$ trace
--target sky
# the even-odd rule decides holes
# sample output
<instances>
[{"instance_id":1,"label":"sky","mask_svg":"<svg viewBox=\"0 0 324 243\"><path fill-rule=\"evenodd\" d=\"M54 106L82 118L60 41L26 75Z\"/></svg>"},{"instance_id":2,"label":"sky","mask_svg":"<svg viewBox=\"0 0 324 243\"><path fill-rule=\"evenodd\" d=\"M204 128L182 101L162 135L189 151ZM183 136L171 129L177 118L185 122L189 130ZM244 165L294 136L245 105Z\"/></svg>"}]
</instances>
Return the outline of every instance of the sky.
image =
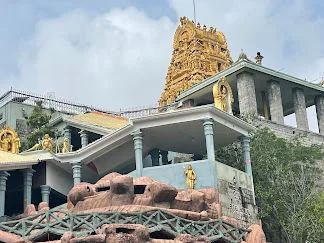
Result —
<instances>
[{"instance_id":1,"label":"sky","mask_svg":"<svg viewBox=\"0 0 324 243\"><path fill-rule=\"evenodd\" d=\"M39 94L54 92L56 97L105 109L113 110L156 105L164 86L166 73L171 57L173 36L182 15L194 19L193 0L53 0L49 1L37 0L30 1L20 0L0 0L0 88L3 94L12 87ZM225 34L233 60L236 60L242 49L251 60L259 50L264 57L262 65L311 82L319 82L324 76L324 0L251 0L247 1L235 0L196 0L196 18L202 25L213 26ZM308 108L308 116L312 130L317 131L315 108ZM285 122L295 126L294 116L289 116Z\"/></svg>"}]
</instances>

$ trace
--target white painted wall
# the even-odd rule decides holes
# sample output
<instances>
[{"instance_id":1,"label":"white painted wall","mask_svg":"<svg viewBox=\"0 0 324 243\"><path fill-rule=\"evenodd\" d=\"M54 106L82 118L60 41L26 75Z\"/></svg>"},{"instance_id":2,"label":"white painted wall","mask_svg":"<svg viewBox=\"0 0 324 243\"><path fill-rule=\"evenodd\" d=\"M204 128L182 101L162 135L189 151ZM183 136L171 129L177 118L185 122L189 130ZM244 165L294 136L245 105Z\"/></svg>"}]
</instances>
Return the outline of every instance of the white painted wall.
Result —
<instances>
[{"instance_id":1,"label":"white painted wall","mask_svg":"<svg viewBox=\"0 0 324 243\"><path fill-rule=\"evenodd\" d=\"M63 169L52 163L48 162L46 164L46 184L50 186L53 189L63 194L63 195L67 195L72 188L73 186L73 178L72 174L69 173Z\"/></svg>"}]
</instances>

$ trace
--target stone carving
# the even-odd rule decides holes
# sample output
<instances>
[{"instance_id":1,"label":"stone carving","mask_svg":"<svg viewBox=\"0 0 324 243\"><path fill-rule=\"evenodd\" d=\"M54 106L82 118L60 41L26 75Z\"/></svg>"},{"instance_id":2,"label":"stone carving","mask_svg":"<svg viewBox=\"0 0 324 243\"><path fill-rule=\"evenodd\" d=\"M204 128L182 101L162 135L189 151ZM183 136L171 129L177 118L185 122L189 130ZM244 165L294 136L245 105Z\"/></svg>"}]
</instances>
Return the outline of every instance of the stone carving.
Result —
<instances>
[{"instance_id":1,"label":"stone carving","mask_svg":"<svg viewBox=\"0 0 324 243\"><path fill-rule=\"evenodd\" d=\"M186 178L186 183L188 187L188 189L194 189L195 184L197 183L196 174L192 168L192 166L190 165L188 165L188 171L187 169L186 171L184 166L184 171Z\"/></svg>"},{"instance_id":2,"label":"stone carving","mask_svg":"<svg viewBox=\"0 0 324 243\"><path fill-rule=\"evenodd\" d=\"M213 89L214 104L216 108L220 109L231 114L232 114L232 104L234 100L231 87L230 86L227 82L225 76L218 81L218 82L214 84Z\"/></svg>"},{"instance_id":3,"label":"stone carving","mask_svg":"<svg viewBox=\"0 0 324 243\"><path fill-rule=\"evenodd\" d=\"M203 222L213 219L220 218L234 226L238 226L238 221L233 218L222 216L218 199L218 193L214 188L202 189L179 190L168 184L156 181L148 177L141 177L135 179L128 175L121 175L117 173L112 173L105 176L94 185L87 183L81 183L73 187L68 195L68 204L67 208L61 208L50 216L50 222L65 218L69 215L83 215L89 213L93 213L118 212L128 214L142 212L150 212L147 210L162 209L166 212L169 212L183 219ZM90 235L86 236L76 236L75 232L66 231L59 241L43 241L46 242L69 243L104 243L108 242L165 243L193 243L191 242L209 243L210 239L204 235L196 237L188 234L170 234L167 230L154 231L155 235L151 233L147 227L152 227L139 224L127 224L114 223L101 225ZM28 205L24 213L15 218L21 220L25 217L39 224L48 222L43 212L49 210L48 204L43 202L38 205L38 212L34 205ZM265 238L261 227L253 224L250 228L254 234L248 235L246 243L265 243ZM0 242L20 242L22 243L29 242L14 234L4 232L0 230ZM29 234L37 234L38 230L31 230ZM60 231L64 228L64 224L60 224ZM53 224L53 232L55 232L55 224ZM231 232L232 237L237 233ZM165 221L165 217L160 220ZM124 217L122 213L120 217Z\"/></svg>"},{"instance_id":4,"label":"stone carving","mask_svg":"<svg viewBox=\"0 0 324 243\"><path fill-rule=\"evenodd\" d=\"M180 20L181 25L177 29L174 36L173 47L173 51L170 65L167 72L165 88L159 101L159 105L161 106L169 104L175 101L176 97L185 90L220 71L230 66L233 62L228 49L226 39L223 33L211 27L208 31L205 24L201 30L199 22L197 25L185 17L181 17Z\"/></svg>"},{"instance_id":5,"label":"stone carving","mask_svg":"<svg viewBox=\"0 0 324 243\"><path fill-rule=\"evenodd\" d=\"M73 144L72 146L69 142L69 139L68 138L64 138L63 142L56 141L56 153L63 153L72 152L73 148Z\"/></svg>"},{"instance_id":6,"label":"stone carving","mask_svg":"<svg viewBox=\"0 0 324 243\"><path fill-rule=\"evenodd\" d=\"M15 130L6 125L5 124L2 130L0 130L0 149L5 152L18 153L19 153L20 144L20 140L18 135L15 131Z\"/></svg>"}]
</instances>

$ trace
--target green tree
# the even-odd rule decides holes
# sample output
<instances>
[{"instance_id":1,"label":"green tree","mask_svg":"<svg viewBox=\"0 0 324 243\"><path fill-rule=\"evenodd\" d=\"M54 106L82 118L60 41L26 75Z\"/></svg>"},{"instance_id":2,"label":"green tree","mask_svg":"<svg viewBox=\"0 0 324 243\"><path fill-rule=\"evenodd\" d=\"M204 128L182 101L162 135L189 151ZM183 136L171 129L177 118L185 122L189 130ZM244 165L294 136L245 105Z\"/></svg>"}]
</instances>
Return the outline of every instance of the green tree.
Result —
<instances>
[{"instance_id":1,"label":"green tree","mask_svg":"<svg viewBox=\"0 0 324 243\"><path fill-rule=\"evenodd\" d=\"M321 179L321 171L316 165L317 161L324 158L323 146L313 145L309 147L302 145L303 137L297 137L292 141L279 138L267 128L260 128L251 136L251 157L256 198L256 201L259 208L259 215L262 221L264 229L269 241L278 242L284 242L305 243L306 241L319 242L323 239L324 223L320 223L324 220L323 212L321 217L315 212L323 210L323 194L321 194L318 184ZM221 162L240 169L243 169L242 149L240 143L236 143L220 149L216 151L216 158Z\"/></svg>"},{"instance_id":2,"label":"green tree","mask_svg":"<svg viewBox=\"0 0 324 243\"><path fill-rule=\"evenodd\" d=\"M23 115L26 120L29 132L26 137L22 142L22 151L26 150L26 149L30 148L39 142L40 138L41 140L45 134L49 134L50 137L55 138L60 137L61 133L54 127L49 125L49 122L52 118L52 116L55 111L54 109L50 109L50 111L46 112L43 106L43 102L42 101L38 101L37 100L36 105L30 114L23 112Z\"/></svg>"}]
</instances>

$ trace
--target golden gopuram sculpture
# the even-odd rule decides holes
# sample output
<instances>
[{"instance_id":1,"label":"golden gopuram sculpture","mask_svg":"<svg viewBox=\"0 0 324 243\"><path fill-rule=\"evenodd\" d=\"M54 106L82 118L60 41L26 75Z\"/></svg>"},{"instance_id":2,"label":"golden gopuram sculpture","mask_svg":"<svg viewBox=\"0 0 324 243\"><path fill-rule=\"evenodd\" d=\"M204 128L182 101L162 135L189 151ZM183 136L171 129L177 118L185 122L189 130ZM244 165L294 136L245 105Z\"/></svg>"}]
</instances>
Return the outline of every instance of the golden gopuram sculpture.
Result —
<instances>
[{"instance_id":1,"label":"golden gopuram sculpture","mask_svg":"<svg viewBox=\"0 0 324 243\"><path fill-rule=\"evenodd\" d=\"M15 153L15 154L19 153L19 149L21 145L20 143L20 139L18 135L13 128L10 127L6 125L4 125L3 129L0 130L0 149L1 151Z\"/></svg>"},{"instance_id":2,"label":"golden gopuram sculpture","mask_svg":"<svg viewBox=\"0 0 324 243\"><path fill-rule=\"evenodd\" d=\"M186 170L184 166L184 171L186 178L186 183L188 187L188 189L194 189L194 187L197 182L196 174L193 169L191 165L188 165L188 169Z\"/></svg>"},{"instance_id":3,"label":"golden gopuram sculpture","mask_svg":"<svg viewBox=\"0 0 324 243\"><path fill-rule=\"evenodd\" d=\"M218 82L214 84L213 89L214 104L216 108L220 109L231 114L232 114L232 104L234 100L232 92L232 90L225 77L222 77Z\"/></svg>"},{"instance_id":4,"label":"golden gopuram sculpture","mask_svg":"<svg viewBox=\"0 0 324 243\"><path fill-rule=\"evenodd\" d=\"M159 101L159 105L161 106L173 103L178 95L185 90L207 78L229 67L233 62L228 49L226 39L223 33L212 27L208 30L206 26L201 27L200 23L196 24L185 17L181 17L180 20L181 24L177 29L174 36L173 51L170 66L169 64L166 80L165 88Z\"/></svg>"}]
</instances>

